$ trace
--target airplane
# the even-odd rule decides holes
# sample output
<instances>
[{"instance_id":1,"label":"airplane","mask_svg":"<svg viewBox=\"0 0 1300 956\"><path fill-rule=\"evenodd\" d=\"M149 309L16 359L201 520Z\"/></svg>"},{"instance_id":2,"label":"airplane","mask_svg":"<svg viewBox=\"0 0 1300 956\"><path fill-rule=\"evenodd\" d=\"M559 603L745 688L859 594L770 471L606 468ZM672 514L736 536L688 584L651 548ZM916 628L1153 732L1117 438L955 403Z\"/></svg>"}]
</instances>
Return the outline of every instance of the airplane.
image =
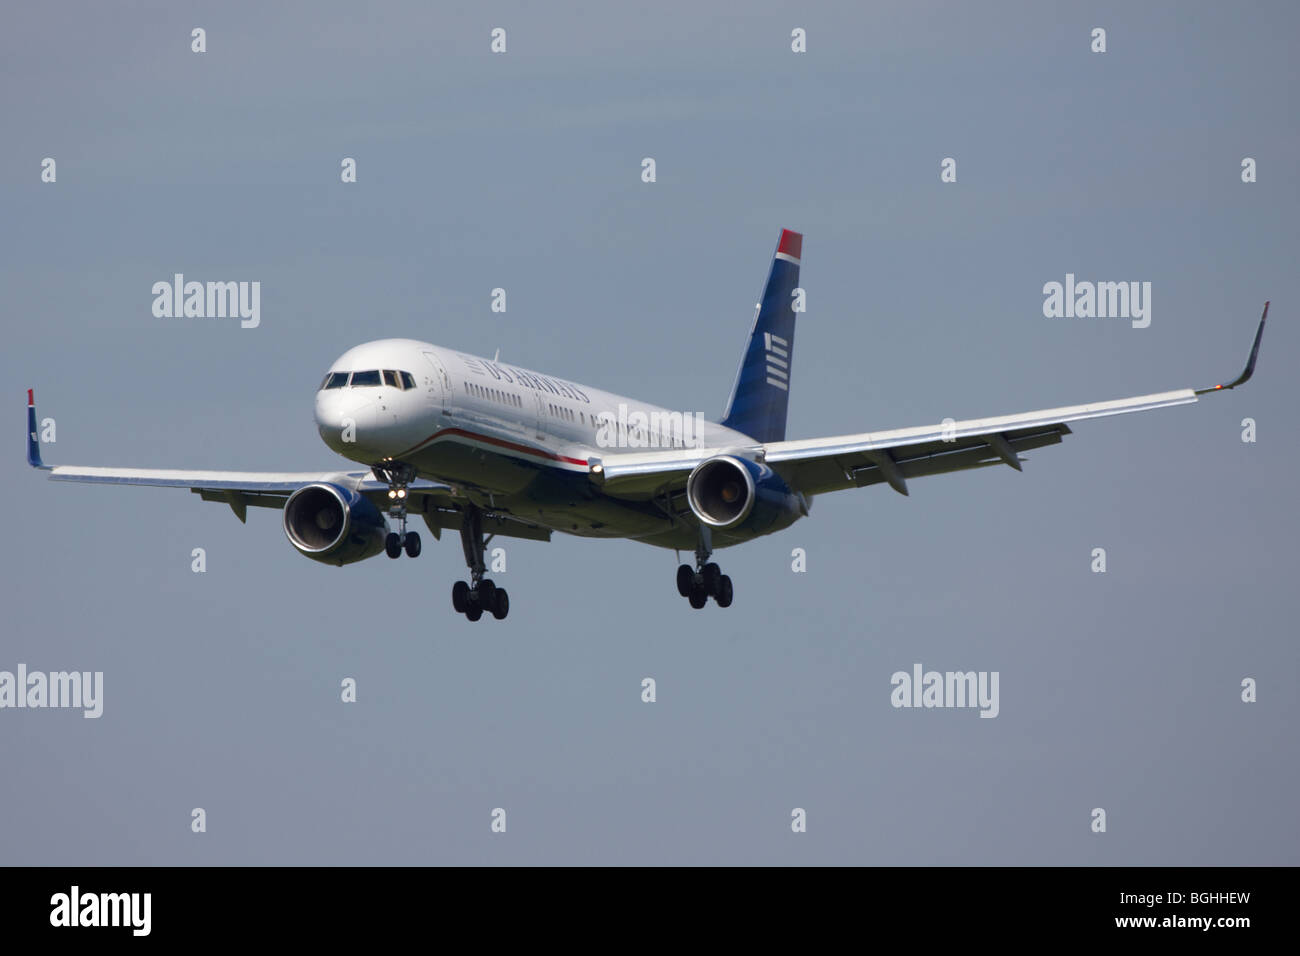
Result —
<instances>
[{"instance_id":1,"label":"airplane","mask_svg":"<svg viewBox=\"0 0 1300 956\"><path fill-rule=\"evenodd\" d=\"M242 523L249 506L282 509L283 530L292 546L307 558L341 567L385 552L391 558L421 554L420 535L407 527L408 516L419 515L436 540L444 529L458 531L470 579L452 585L452 608L474 622L488 613L500 621L509 613L509 594L487 576L486 546L496 536L549 541L554 532L593 538L627 538L679 552L694 549L695 562L677 567L676 590L695 608L732 605L734 584L711 559L713 551L782 530L809 514L814 495L883 483L904 496L914 478L1003 464L1021 472L1021 452L1060 443L1076 421L1195 403L1199 396L1243 385L1254 372L1268 310L1266 302L1244 372L1230 383L1010 415L832 437L786 440L786 430L803 235L783 228L724 414L717 423L509 364L412 339L384 339L355 346L332 363L315 395L315 424L326 446L367 470L289 473L48 466L41 460L33 391L28 389L28 463L58 481L188 488L205 501L226 502Z\"/></svg>"}]
</instances>

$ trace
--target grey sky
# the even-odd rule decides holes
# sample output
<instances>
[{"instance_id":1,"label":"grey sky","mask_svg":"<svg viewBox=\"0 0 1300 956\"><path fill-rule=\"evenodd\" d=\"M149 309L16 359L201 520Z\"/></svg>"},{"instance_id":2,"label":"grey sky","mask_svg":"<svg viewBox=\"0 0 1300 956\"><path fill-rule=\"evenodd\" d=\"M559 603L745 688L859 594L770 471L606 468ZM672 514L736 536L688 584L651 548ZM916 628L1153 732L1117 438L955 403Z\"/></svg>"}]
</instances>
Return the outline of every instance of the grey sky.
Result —
<instances>
[{"instance_id":1,"label":"grey sky","mask_svg":"<svg viewBox=\"0 0 1300 956\"><path fill-rule=\"evenodd\" d=\"M6 598L0 668L103 670L105 714L0 710L0 863L470 863L1297 864L1296 429L1290 381L1296 352L1296 10L1293 4L749 4L744 15L693 5L191 4L11 6L0 30L0 275L6 295L0 377L10 384L12 451L0 464L13 498L1 564ZM457 541L426 539L422 557L328 569L294 554L273 511L251 512L247 526L188 492L56 485L27 470L18 452L23 388L59 427L50 463L296 470L339 466L313 430L311 395L328 363L357 342L394 335L426 339L671 406L720 415L780 227L806 233L789 437L865 431L1209 385L1239 372L1264 298L1274 303L1255 382L1199 405L1077 425L1065 444L1031 453L1023 475L1001 468L915 481L906 500L882 486L818 498L809 521L717 558L736 583L735 606L694 612L674 591L674 554L624 542L507 542L512 616L471 625L450 610L450 584L465 574ZM930 669L1000 671L1001 715L891 708L889 676L919 661ZM152 317L150 285L173 275L262 282L262 324ZM1153 282L1153 324L1043 318L1043 283L1078 278ZM487 52L493 26L508 29L508 54ZM342 157L358 159L358 184L338 182ZM1108 29L1108 53L1088 52L1092 27ZM1259 702L1240 702L1241 678L1259 679ZM491 808L508 810L508 833L489 833ZM791 808L808 810L808 833L790 833ZM1089 832L1091 808L1107 809L1108 833ZM207 29L208 53L189 52L192 27ZM357 679L358 703L339 702L339 681ZM658 183L640 183L642 157L657 159ZM488 311L495 286L508 289L508 313ZM789 52L793 27L808 30L808 53ZM191 808L207 810L208 833L190 833ZM1089 572L1092 548L1107 549L1107 574ZM958 183L938 181L945 156L957 158ZM1258 160L1259 182L1239 181L1244 156ZM808 574L790 572L793 547L807 549ZM38 181L45 156L57 159L58 183ZM207 573L190 572L193 547L207 549ZM657 679L658 703L639 700L645 676ZM1242 418L1258 422L1258 442L1240 441Z\"/></svg>"}]
</instances>

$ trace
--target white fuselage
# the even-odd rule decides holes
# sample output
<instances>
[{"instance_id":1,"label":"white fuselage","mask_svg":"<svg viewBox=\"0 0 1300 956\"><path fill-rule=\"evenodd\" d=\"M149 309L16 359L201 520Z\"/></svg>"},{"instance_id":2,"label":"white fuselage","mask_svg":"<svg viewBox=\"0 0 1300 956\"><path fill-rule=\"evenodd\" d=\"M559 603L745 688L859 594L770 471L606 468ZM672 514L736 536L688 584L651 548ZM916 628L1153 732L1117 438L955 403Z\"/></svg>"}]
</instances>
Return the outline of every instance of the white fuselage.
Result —
<instances>
[{"instance_id":1,"label":"white fuselage","mask_svg":"<svg viewBox=\"0 0 1300 956\"><path fill-rule=\"evenodd\" d=\"M646 537L663 534L667 527L660 512L604 497L588 478L593 459L608 460L622 453L685 447L754 446L747 436L680 410L675 411L530 370L414 340L389 338L353 347L332 364L315 399L315 419L320 436L333 451L367 466L389 462L409 463L423 477L451 484L495 507L504 507L557 530L589 535Z\"/></svg>"}]
</instances>

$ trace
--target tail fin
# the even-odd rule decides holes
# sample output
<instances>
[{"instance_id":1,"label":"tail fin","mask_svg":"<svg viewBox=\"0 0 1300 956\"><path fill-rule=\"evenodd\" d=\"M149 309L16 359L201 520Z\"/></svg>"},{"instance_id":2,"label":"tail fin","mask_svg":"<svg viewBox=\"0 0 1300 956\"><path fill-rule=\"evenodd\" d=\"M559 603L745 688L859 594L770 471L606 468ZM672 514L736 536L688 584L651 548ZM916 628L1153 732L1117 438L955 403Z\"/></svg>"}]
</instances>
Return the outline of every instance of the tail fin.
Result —
<instances>
[{"instance_id":1,"label":"tail fin","mask_svg":"<svg viewBox=\"0 0 1300 956\"><path fill-rule=\"evenodd\" d=\"M759 305L728 405L721 424L741 432L760 442L782 441L785 437L795 324L795 296L799 281L802 235L783 228L762 299Z\"/></svg>"},{"instance_id":2,"label":"tail fin","mask_svg":"<svg viewBox=\"0 0 1300 956\"><path fill-rule=\"evenodd\" d=\"M34 400L34 393L32 389L28 389L27 422L27 460L29 465L35 468L49 470L49 466L44 465L41 456Z\"/></svg>"}]
</instances>

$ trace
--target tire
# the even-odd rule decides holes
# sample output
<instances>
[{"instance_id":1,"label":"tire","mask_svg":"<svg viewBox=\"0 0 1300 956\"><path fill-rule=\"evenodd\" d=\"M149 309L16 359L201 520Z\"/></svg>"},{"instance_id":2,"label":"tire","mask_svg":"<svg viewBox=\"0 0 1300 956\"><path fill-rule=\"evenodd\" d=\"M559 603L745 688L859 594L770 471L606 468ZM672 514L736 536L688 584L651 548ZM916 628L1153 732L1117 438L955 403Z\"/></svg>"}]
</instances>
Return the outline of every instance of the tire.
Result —
<instances>
[{"instance_id":1,"label":"tire","mask_svg":"<svg viewBox=\"0 0 1300 956\"><path fill-rule=\"evenodd\" d=\"M682 597L689 597L694 584L694 578L695 572L689 565L683 564L677 569L676 578L676 582L679 593Z\"/></svg>"},{"instance_id":2,"label":"tire","mask_svg":"<svg viewBox=\"0 0 1300 956\"><path fill-rule=\"evenodd\" d=\"M497 620L502 620L507 617L509 609L509 601L507 589L499 588L495 592L495 596L494 605L492 611L493 617Z\"/></svg>"},{"instance_id":3,"label":"tire","mask_svg":"<svg viewBox=\"0 0 1300 956\"><path fill-rule=\"evenodd\" d=\"M407 556L413 558L418 557L421 552L421 541L417 532L407 532L404 546Z\"/></svg>"},{"instance_id":4,"label":"tire","mask_svg":"<svg viewBox=\"0 0 1300 956\"><path fill-rule=\"evenodd\" d=\"M478 621L483 615L483 610L481 606L476 603L469 606L465 612L465 615L469 621L474 622Z\"/></svg>"},{"instance_id":5,"label":"tire","mask_svg":"<svg viewBox=\"0 0 1300 956\"><path fill-rule=\"evenodd\" d=\"M389 558L396 559L401 555L402 549L401 538L396 532L390 532L385 539L385 549Z\"/></svg>"},{"instance_id":6,"label":"tire","mask_svg":"<svg viewBox=\"0 0 1300 956\"><path fill-rule=\"evenodd\" d=\"M720 608L724 608L729 607L732 603L734 595L732 582L729 576L723 575L719 581L719 587L715 597L716 602Z\"/></svg>"},{"instance_id":7,"label":"tire","mask_svg":"<svg viewBox=\"0 0 1300 956\"><path fill-rule=\"evenodd\" d=\"M478 597L477 602L482 608L490 610L495 606L495 596L497 589L494 583L490 580L486 579L481 579L478 585L477 592Z\"/></svg>"},{"instance_id":8,"label":"tire","mask_svg":"<svg viewBox=\"0 0 1300 956\"><path fill-rule=\"evenodd\" d=\"M719 582L722 576L721 570L718 564L711 562L704 565L702 571L703 583L707 594L716 596L718 593Z\"/></svg>"},{"instance_id":9,"label":"tire","mask_svg":"<svg viewBox=\"0 0 1300 956\"><path fill-rule=\"evenodd\" d=\"M469 585L464 581L458 581L453 585L452 594L452 601L454 610L458 613L466 613L468 606Z\"/></svg>"},{"instance_id":10,"label":"tire","mask_svg":"<svg viewBox=\"0 0 1300 956\"><path fill-rule=\"evenodd\" d=\"M702 585L696 585L692 590L689 596L689 601L693 609L702 609L706 604L709 596Z\"/></svg>"}]
</instances>

